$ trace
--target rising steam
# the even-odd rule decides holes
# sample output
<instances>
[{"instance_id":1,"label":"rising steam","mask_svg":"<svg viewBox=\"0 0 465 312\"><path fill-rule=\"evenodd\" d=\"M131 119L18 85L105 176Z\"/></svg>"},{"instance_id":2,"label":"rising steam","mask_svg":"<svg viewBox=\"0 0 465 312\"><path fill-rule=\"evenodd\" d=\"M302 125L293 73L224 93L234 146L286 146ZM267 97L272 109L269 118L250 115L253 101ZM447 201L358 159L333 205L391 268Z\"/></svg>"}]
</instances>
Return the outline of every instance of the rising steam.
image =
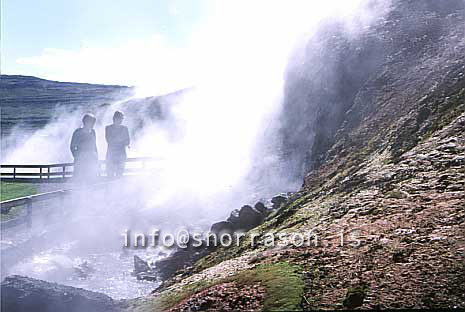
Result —
<instances>
[{"instance_id":1,"label":"rising steam","mask_svg":"<svg viewBox=\"0 0 465 312\"><path fill-rule=\"evenodd\" d=\"M167 223L171 226L195 226L208 227L211 223L225 218L231 210L278 192L295 190L301 181L292 180L293 174L280 166L278 151L272 147L278 145L273 135L277 128L277 117L280 113L284 74L292 49L302 44L307 36L311 36L316 24L323 18L330 16L351 17L362 0L334 1L304 1L282 2L258 1L210 2L208 20L194 31L185 49L168 51L166 46L147 44L141 53L139 45L133 48L126 46L107 53L96 53L92 58L92 49L71 53L72 61L66 62L67 53L58 58L64 64L78 64L79 72L88 71L88 76L118 62L125 76L131 77L137 85L136 97L154 96L183 87L196 86L180 95L161 103L169 112L168 118L157 120L144 116L142 129L131 116L132 108L125 105L123 100L104 107L88 105L98 118L96 129L100 160L105 158L104 126L108 124L115 109L123 109L127 116L125 123L132 129L133 139L128 157L157 157L161 168L152 178L143 177L130 184L117 187L109 196L116 200L126 213L118 216L122 209L105 209L109 201L93 202L92 210L103 209L113 224L98 223L100 231L93 231L108 240L120 242L120 233L129 226L136 226L142 231L149 231L144 226L156 226ZM72 131L79 125L84 110L66 111L58 110L51 123L29 136L22 144L18 144L4 153L4 163L51 163L72 161L68 146ZM23 61L39 66L48 66L52 61L49 54ZM79 207L75 211L88 211L90 207ZM165 49L151 55L150 50ZM362 18L369 19L371 15L365 12ZM167 59L152 59L161 54ZM66 231L80 231L69 226ZM12 136L21 135L19 128Z\"/></svg>"}]
</instances>

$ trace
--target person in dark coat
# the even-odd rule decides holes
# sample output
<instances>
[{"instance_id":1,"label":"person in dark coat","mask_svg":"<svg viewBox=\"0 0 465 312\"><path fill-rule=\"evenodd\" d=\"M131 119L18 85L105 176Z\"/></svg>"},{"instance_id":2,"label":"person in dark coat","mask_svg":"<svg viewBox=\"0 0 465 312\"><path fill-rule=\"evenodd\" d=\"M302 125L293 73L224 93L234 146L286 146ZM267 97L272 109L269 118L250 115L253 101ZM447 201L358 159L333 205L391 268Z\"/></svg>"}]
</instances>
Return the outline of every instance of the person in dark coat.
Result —
<instances>
[{"instance_id":1,"label":"person in dark coat","mask_svg":"<svg viewBox=\"0 0 465 312\"><path fill-rule=\"evenodd\" d=\"M96 120L95 116L91 114L85 114L82 120L83 126L75 130L72 136L70 147L71 152L74 158L74 166L73 177L83 181L90 181L95 179L98 175L98 170L99 166L98 161L98 155L96 143L96 134L94 128Z\"/></svg>"},{"instance_id":2,"label":"person in dark coat","mask_svg":"<svg viewBox=\"0 0 465 312\"><path fill-rule=\"evenodd\" d=\"M106 159L107 176L109 177L122 176L124 172L126 157L127 159L126 151L126 147L129 147L130 141L129 132L127 127L122 124L124 117L123 113L119 111L115 111L113 118L113 124L105 127L105 137L108 144Z\"/></svg>"}]
</instances>

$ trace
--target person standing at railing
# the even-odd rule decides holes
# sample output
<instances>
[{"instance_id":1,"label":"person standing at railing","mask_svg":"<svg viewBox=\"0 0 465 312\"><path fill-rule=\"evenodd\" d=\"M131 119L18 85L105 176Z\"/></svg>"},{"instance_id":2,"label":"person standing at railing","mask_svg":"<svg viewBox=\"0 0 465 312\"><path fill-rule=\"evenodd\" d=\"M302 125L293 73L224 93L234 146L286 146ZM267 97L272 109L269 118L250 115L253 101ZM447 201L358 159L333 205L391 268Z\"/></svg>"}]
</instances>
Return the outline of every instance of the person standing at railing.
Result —
<instances>
[{"instance_id":1,"label":"person standing at railing","mask_svg":"<svg viewBox=\"0 0 465 312\"><path fill-rule=\"evenodd\" d=\"M130 144L130 138L128 128L122 124L124 117L123 113L119 111L116 111L113 116L113 124L106 126L105 131L105 136L108 146L106 158L107 177L115 177L122 176L124 172L125 164L127 157L126 153L126 149Z\"/></svg>"},{"instance_id":2,"label":"person standing at railing","mask_svg":"<svg viewBox=\"0 0 465 312\"><path fill-rule=\"evenodd\" d=\"M91 114L85 114L82 120L83 126L75 130L72 136L70 147L71 152L74 158L74 166L73 177L83 182L95 180L98 175L99 166L98 161L98 155L96 141L96 134L94 128L96 120L95 116Z\"/></svg>"}]
</instances>

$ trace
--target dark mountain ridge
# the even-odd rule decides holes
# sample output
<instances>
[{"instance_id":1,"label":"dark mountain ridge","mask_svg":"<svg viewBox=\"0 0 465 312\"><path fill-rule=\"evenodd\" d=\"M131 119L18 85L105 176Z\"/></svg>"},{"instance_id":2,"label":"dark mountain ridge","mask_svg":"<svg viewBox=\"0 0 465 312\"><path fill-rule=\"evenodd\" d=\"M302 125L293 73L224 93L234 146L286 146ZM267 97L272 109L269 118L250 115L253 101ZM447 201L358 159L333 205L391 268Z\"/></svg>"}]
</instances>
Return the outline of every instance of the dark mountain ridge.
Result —
<instances>
[{"instance_id":1,"label":"dark mountain ridge","mask_svg":"<svg viewBox=\"0 0 465 312\"><path fill-rule=\"evenodd\" d=\"M48 123L53 115L57 106L61 106L67 109L75 109L112 102L129 97L133 94L133 88L124 86L52 81L30 76L12 75L1 75L0 80L0 97L1 119L2 136L8 135L14 126L20 125L27 130L33 130L41 127Z\"/></svg>"}]
</instances>

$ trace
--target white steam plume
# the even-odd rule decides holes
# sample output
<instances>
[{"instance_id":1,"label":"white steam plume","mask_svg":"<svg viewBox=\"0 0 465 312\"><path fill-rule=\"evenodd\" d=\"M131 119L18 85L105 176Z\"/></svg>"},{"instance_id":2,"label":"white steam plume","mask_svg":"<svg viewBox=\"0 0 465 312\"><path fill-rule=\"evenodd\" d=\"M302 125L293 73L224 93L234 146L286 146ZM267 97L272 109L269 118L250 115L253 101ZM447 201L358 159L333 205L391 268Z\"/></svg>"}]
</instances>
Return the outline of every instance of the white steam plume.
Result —
<instances>
[{"instance_id":1,"label":"white steam plume","mask_svg":"<svg viewBox=\"0 0 465 312\"><path fill-rule=\"evenodd\" d=\"M153 191L153 180L145 185L147 192L140 193L149 207L178 203L179 208L190 205L179 205L179 197L201 199L203 208L209 212L212 219L224 215L253 192L242 184L252 165L252 153L257 150L257 140L280 109L283 75L291 49L305 36L310 34L321 19L330 16L346 17L353 15L362 0L334 1L303 1L281 2L259 1L210 2L208 20L195 30L185 49L170 49L159 41L155 45L151 40L147 44L135 43L107 51L89 48L79 51L62 53L58 51L20 61L34 66L63 67L63 72L82 74L93 75L105 80L108 73L121 80L121 75L130 77L138 85L137 96L157 95L160 91L172 90L181 87L174 81L178 79L187 85L196 85L195 89L182 96L180 103L172 106L173 123L146 121L142 134L138 135L129 152L130 157L151 156L163 158L163 170L156 178L157 192ZM22 144L6 154L5 163L47 163L71 161L68 146L70 136L74 128L79 125L82 111L63 113L43 129L36 132ZM99 121L96 127L100 159L104 158L106 148L103 136L104 126L110 122L113 110L120 107L121 103L115 103L110 107L95 110ZM274 181L263 181L273 185L271 192L288 189L286 177L282 177L282 183ZM220 207L213 199L228 198L234 194L234 200ZM120 73L107 70L117 62ZM182 133L173 139L172 130ZM127 119L128 126L133 127L132 121ZM66 66L71 66L70 71L66 71Z\"/></svg>"},{"instance_id":2,"label":"white steam plume","mask_svg":"<svg viewBox=\"0 0 465 312\"><path fill-rule=\"evenodd\" d=\"M134 137L128 157L150 156L160 158L162 170L152 177L143 177L102 192L75 195L74 206L65 209L77 217L64 225L53 236L58 239L77 243L73 255L84 256L92 252L116 251L121 245L121 234L126 229L148 233L152 225L166 232L180 226L199 227L205 231L212 222L226 218L231 210L275 192L292 190L297 181L289 181L284 170L255 179L260 187L246 180L252 169L261 166L272 172L278 160L270 142L264 142L264 134L270 135L277 127L274 123L280 111L284 72L291 51L299 41L312 33L316 24L323 18L330 16L348 17L352 15L362 0L340 1L335 0L307 1L210 1L208 21L195 30L185 49L169 49L158 36L145 42L138 41L110 50L89 47L78 51L64 51L50 50L37 57L20 59L22 63L59 71L54 78L59 80L134 84L138 86L137 97L153 95L194 85L196 87L178 97L162 99L162 105L170 112L165 120L153 120L142 114L144 127ZM68 146L73 129L79 126L83 110L72 111L58 111L53 121L4 154L3 163L50 163L72 161ZM133 130L139 125L133 117L143 103L139 102L130 108L121 101L107 106L93 108L98 120L96 127L100 160L105 156L104 126L110 123L114 109L123 109L127 116L125 123ZM120 270L120 259L115 263L105 263L106 268L113 266ZM367 21L373 16L367 12L362 18ZM49 216L44 223L50 228ZM20 137L18 129L13 135Z\"/></svg>"}]
</instances>

